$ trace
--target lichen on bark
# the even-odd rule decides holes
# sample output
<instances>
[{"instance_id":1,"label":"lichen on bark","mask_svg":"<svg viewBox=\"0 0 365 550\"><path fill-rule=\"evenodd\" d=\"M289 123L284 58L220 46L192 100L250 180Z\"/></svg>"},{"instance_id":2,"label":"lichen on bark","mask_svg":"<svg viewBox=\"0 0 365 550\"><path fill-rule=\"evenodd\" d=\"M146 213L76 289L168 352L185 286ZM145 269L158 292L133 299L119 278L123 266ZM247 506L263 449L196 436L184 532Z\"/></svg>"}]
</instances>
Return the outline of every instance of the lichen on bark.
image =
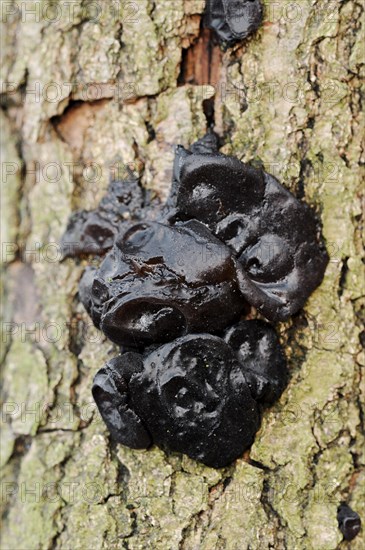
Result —
<instances>
[{"instance_id":1,"label":"lichen on bark","mask_svg":"<svg viewBox=\"0 0 365 550\"><path fill-rule=\"evenodd\" d=\"M364 470L361 404L364 400L361 318L364 306L361 254L360 172L362 163L360 89L363 68L361 50L364 21L363 5L358 1L304 0L276 3L266 0L264 23L256 35L223 55L219 81L200 86L180 81L183 52L197 36L204 2L197 0L151 2L136 0L132 12L125 2L93 2L101 11L90 13L90 2L74 0L71 17L60 0L57 22L44 15L47 2L26 2L41 12L39 20L22 12L22 3L13 1L2 14L7 26L3 41L2 89L4 128L2 135L3 199L2 253L5 261L3 323L3 396L1 472L3 518L2 548L18 550L85 548L278 549L329 550L345 547L336 520L337 505L344 499L364 518ZM225 144L223 149L247 161L262 164L299 197L310 203L319 215L331 259L323 283L298 315L278 327L289 358L291 381L278 404L267 410L251 451L227 469L213 470L180 455L162 453L158 448L140 452L113 445L92 401L90 389L94 374L117 350L94 328L77 299L77 283L86 262L60 261L57 246L72 210L96 206L116 166L131 166L140 173L142 185L163 200L169 190L174 143L187 145L206 131L203 102L215 92L215 124ZM363 531L350 546L356 550L364 546Z\"/></svg>"}]
</instances>

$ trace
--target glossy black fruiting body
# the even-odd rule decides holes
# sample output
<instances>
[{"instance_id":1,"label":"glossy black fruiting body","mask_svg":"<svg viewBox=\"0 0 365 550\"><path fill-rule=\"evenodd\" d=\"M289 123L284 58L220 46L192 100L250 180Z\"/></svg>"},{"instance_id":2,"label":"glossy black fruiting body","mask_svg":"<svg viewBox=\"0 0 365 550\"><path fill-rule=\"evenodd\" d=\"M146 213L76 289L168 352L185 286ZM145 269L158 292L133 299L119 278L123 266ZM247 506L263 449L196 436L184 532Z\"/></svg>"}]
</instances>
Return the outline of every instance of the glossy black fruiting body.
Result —
<instances>
[{"instance_id":1,"label":"glossy black fruiting body","mask_svg":"<svg viewBox=\"0 0 365 550\"><path fill-rule=\"evenodd\" d=\"M238 317L244 305L244 301L239 291L235 261L228 247L215 238L204 225L194 220L174 227L155 222L138 223L120 234L114 246L97 271L86 270L80 285L80 297L95 323L116 344L138 347L168 341L190 332L215 332L225 328Z\"/></svg>"},{"instance_id":2,"label":"glossy black fruiting body","mask_svg":"<svg viewBox=\"0 0 365 550\"><path fill-rule=\"evenodd\" d=\"M194 154L179 147L175 164L173 190L174 220L197 219L207 225L216 237L230 247L239 264L238 276L241 292L245 299L271 321L286 320L300 309L313 291L321 282L329 259L315 217L308 206L297 199L272 176L243 163L235 158L214 152L203 154Z\"/></svg>"},{"instance_id":3,"label":"glossy black fruiting body","mask_svg":"<svg viewBox=\"0 0 365 550\"><path fill-rule=\"evenodd\" d=\"M144 356L136 353L126 353L110 361L94 376L93 395L101 414L115 440L134 449L148 447L152 442L163 448L184 453L209 466L217 468L225 466L241 455L250 445L259 426L259 414L256 402L269 403L280 397L288 377L285 358L273 328L266 323L259 321L245 321L231 328L226 334L225 341L218 337L207 334L188 335L157 348Z\"/></svg>"},{"instance_id":4,"label":"glossy black fruiting body","mask_svg":"<svg viewBox=\"0 0 365 550\"><path fill-rule=\"evenodd\" d=\"M92 254L99 255L104 253L112 247L116 236L123 222L130 219L139 219L142 215L142 191L136 178L132 177L127 180L111 182L106 194L101 201L97 209L90 211L78 211L71 216L65 233L61 242L61 249L64 258Z\"/></svg>"},{"instance_id":5,"label":"glossy black fruiting body","mask_svg":"<svg viewBox=\"0 0 365 550\"><path fill-rule=\"evenodd\" d=\"M285 357L277 336L276 332L272 326L260 320L252 320L250 321L243 321L227 330L224 339L237 354L237 358L244 367L245 378L249 385L252 395L256 400L270 405L280 397L288 382L288 374Z\"/></svg>"},{"instance_id":6,"label":"glossy black fruiting body","mask_svg":"<svg viewBox=\"0 0 365 550\"><path fill-rule=\"evenodd\" d=\"M244 377L234 354L220 339L209 335L189 335L161 347L148 356L144 363L144 369L132 380L131 389L137 397L135 404L147 422L154 441L163 448L186 453L191 457L213 467L223 467L242 454L244 450L252 443L254 435L259 425L257 406L251 395Z\"/></svg>"},{"instance_id":7,"label":"glossy black fruiting body","mask_svg":"<svg viewBox=\"0 0 365 550\"><path fill-rule=\"evenodd\" d=\"M111 360L102 368L98 371L94 379L92 391L94 399L105 422L113 438L127 446L133 448L146 448L150 446L152 442L150 435L131 405L128 388L128 384L132 376L143 369L142 357L135 353L127 353Z\"/></svg>"},{"instance_id":8,"label":"glossy black fruiting body","mask_svg":"<svg viewBox=\"0 0 365 550\"><path fill-rule=\"evenodd\" d=\"M139 362L135 360L136 370L133 374L124 375L125 364L129 362L129 370L133 361L123 356L111 362L95 376L93 390L94 398L105 421L120 443L138 448L151 441L163 448L184 453L195 459L215 468L226 466L241 454L252 442L259 423L257 404L251 395L245 376L245 372L232 349L220 338L206 334L184 336L160 347L145 357L142 369Z\"/></svg>"},{"instance_id":9,"label":"glossy black fruiting body","mask_svg":"<svg viewBox=\"0 0 365 550\"><path fill-rule=\"evenodd\" d=\"M259 425L258 407L270 404L279 398L287 383L288 375L285 358L274 329L264 321L243 321L233 325L251 304L270 320L286 319L298 310L321 280L328 260L316 221L310 209L287 191L273 177L234 158L218 153L216 135L210 133L187 149L176 147L171 195L157 218L152 219L152 211L142 207L140 190L135 181L114 182L98 209L90 213L83 212L71 219L62 243L76 239L78 243L65 256L108 252L100 266L86 268L79 286L79 297L96 325L113 341L129 351L108 362L96 375L93 387L94 398L113 437L122 444L135 448L145 448L155 443L165 449L182 452L210 466L223 467L241 455L250 444Z\"/></svg>"},{"instance_id":10,"label":"glossy black fruiting body","mask_svg":"<svg viewBox=\"0 0 365 550\"><path fill-rule=\"evenodd\" d=\"M262 21L263 13L262 5L260 0L207 0L205 9L204 22L205 26L214 30L220 42L225 46L232 46L233 44L242 40L257 30Z\"/></svg>"},{"instance_id":11,"label":"glossy black fruiting body","mask_svg":"<svg viewBox=\"0 0 365 550\"><path fill-rule=\"evenodd\" d=\"M345 540L350 541L356 537L360 531L361 527L361 520L359 515L354 511L346 504L342 503L338 509L337 517L340 529L343 535Z\"/></svg>"}]
</instances>

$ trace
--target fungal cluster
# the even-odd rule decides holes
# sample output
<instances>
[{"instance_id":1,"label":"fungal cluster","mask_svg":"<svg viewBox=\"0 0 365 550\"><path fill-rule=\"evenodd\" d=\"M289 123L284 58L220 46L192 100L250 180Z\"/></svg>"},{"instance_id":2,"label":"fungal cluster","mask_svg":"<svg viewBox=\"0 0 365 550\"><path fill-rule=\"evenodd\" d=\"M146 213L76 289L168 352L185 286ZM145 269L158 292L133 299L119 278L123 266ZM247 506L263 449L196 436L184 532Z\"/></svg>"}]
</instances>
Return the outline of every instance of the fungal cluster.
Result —
<instances>
[{"instance_id":1,"label":"fungal cluster","mask_svg":"<svg viewBox=\"0 0 365 550\"><path fill-rule=\"evenodd\" d=\"M207 465L218 468L230 464L251 445L260 423L261 409L279 398L287 383L288 375L285 357L274 328L264 320L244 320L253 305L266 320L275 322L287 319L298 311L323 278L328 258L315 217L308 206L294 197L274 177L235 158L219 153L215 135L210 133L187 149L176 147L171 194L161 211L143 206L143 198L137 179L112 183L106 196L96 211L73 214L63 239L64 256L78 256L91 253L106 254L99 267L87 267L79 284L79 296L96 327L121 348L121 354L107 363L94 377L93 396L110 433L118 442L133 448L146 448L155 443L165 450L182 452Z\"/></svg>"}]
</instances>

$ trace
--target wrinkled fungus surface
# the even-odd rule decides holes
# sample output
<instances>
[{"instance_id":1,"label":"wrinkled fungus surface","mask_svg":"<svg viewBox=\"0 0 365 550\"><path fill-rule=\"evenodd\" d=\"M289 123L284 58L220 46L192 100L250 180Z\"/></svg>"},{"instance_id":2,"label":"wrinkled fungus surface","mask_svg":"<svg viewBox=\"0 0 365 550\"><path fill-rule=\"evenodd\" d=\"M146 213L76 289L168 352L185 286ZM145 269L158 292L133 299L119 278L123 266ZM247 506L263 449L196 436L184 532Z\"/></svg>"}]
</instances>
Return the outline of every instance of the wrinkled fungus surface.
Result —
<instances>
[{"instance_id":1,"label":"wrinkled fungus surface","mask_svg":"<svg viewBox=\"0 0 365 550\"><path fill-rule=\"evenodd\" d=\"M225 340L236 353L238 359L245 369L245 376L253 396L257 400L270 404L276 401L282 393L288 381L288 374L285 357L277 336L275 329L269 324L259 320L252 320L250 321L244 321L228 329L225 335Z\"/></svg>"},{"instance_id":2,"label":"wrinkled fungus surface","mask_svg":"<svg viewBox=\"0 0 365 550\"><path fill-rule=\"evenodd\" d=\"M207 225L214 235L231 248L239 264L238 275L241 293L248 302L255 307L269 320L278 321L287 319L299 310L313 291L321 282L328 262L328 258L314 214L306 204L298 200L272 176L243 163L237 159L214 151L204 154L191 153L181 148L177 152L178 160L175 164L174 177L175 219L197 219Z\"/></svg>"},{"instance_id":3,"label":"wrinkled fungus surface","mask_svg":"<svg viewBox=\"0 0 365 550\"><path fill-rule=\"evenodd\" d=\"M130 219L140 219L143 211L142 205L143 201L142 192L137 179L131 177L129 180L111 182L107 192L101 201L97 209L90 211L83 210L76 212L71 216L65 233L61 242L62 257L74 257L89 254L101 255L112 247L116 236L123 222Z\"/></svg>"},{"instance_id":4,"label":"wrinkled fungus surface","mask_svg":"<svg viewBox=\"0 0 365 550\"><path fill-rule=\"evenodd\" d=\"M96 324L114 343L136 347L167 341L190 332L208 332L223 329L239 315L245 303L239 291L235 261L229 248L212 235L204 225L196 221L192 221L173 227L156 222L147 222L136 224L119 235L114 246L97 271L86 271L80 284L80 297Z\"/></svg>"},{"instance_id":5,"label":"wrinkled fungus surface","mask_svg":"<svg viewBox=\"0 0 365 550\"><path fill-rule=\"evenodd\" d=\"M232 46L233 44L242 40L257 30L262 21L263 13L262 5L260 0L207 0L206 4L204 20L205 26L214 30L220 42L226 46Z\"/></svg>"},{"instance_id":6,"label":"wrinkled fungus surface","mask_svg":"<svg viewBox=\"0 0 365 550\"><path fill-rule=\"evenodd\" d=\"M299 310L322 279L328 259L315 217L307 205L299 201L269 174L218 152L216 136L210 132L188 150L179 145L176 149L170 198L157 214L150 208L142 206L141 191L135 181L114 182L97 210L75 214L71 219L62 243L77 239L78 247L68 248L68 256L77 256L90 252L100 254L107 252L99 267L87 267L80 281L79 296L95 325L111 340L121 347L122 354L108 362L95 376L92 395L113 438L131 448L147 448L154 443L167 450L181 452L212 467L224 467L241 455L251 444L259 425L259 411L279 398L289 380L285 357L274 328L262 320L241 320L253 305L268 319L274 321L286 319Z\"/></svg>"},{"instance_id":7,"label":"wrinkled fungus surface","mask_svg":"<svg viewBox=\"0 0 365 550\"><path fill-rule=\"evenodd\" d=\"M239 456L252 442L259 425L258 405L251 392L251 384L256 388L261 385L261 373L259 369L255 373L256 364L249 358L243 358L228 344L218 337L207 334L197 334L182 337L160 347L145 356L127 353L111 361L96 374L93 387L94 398L110 431L120 443L136 448L146 447L153 442L164 448L185 453L191 457L213 467L223 467ZM255 333L246 334L246 343L254 349L256 345ZM263 349L262 358L264 363L270 358ZM266 366L274 372L277 366ZM259 360L260 351L256 351L256 359ZM273 330L267 325L268 334ZM279 368L286 369L285 362Z\"/></svg>"}]
</instances>

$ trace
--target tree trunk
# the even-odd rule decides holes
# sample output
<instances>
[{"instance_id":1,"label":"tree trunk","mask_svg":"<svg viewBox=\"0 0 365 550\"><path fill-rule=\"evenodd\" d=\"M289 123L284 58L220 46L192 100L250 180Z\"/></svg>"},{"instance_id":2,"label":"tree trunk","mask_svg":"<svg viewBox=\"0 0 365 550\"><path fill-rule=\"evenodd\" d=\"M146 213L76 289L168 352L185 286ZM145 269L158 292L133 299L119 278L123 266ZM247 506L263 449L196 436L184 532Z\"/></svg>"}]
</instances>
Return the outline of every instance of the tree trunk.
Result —
<instances>
[{"instance_id":1,"label":"tree trunk","mask_svg":"<svg viewBox=\"0 0 365 550\"><path fill-rule=\"evenodd\" d=\"M2 254L5 264L3 322L2 504L4 511L2 546L3 550L72 549L253 549L328 550L345 547L336 517L338 504L345 500L360 514L364 512L361 490L364 486L360 401L365 397L361 377L361 314L364 308L360 236L360 195L361 135L360 86L363 7L361 1L305 0L274 2L266 0L264 24L252 39L224 53L208 45L206 32L199 31L204 0L172 0L17 2L13 0L0 3L6 31L3 37L2 110L3 181ZM215 471L178 454L167 455L160 450L136 451L113 445L92 401L90 390L94 374L116 350L92 325L77 297L77 283L86 263L70 260L60 264L59 241L72 210L94 208L105 191L113 170L138 169L144 186L164 200L170 183L174 144L188 145L203 134L211 122L225 143L223 150L249 162L261 163L299 197L311 204L320 216L331 259L323 283L298 315L278 327L289 359L291 380L279 403L267 410L251 451L230 467ZM350 545L355 549L365 548L363 531Z\"/></svg>"}]
</instances>

